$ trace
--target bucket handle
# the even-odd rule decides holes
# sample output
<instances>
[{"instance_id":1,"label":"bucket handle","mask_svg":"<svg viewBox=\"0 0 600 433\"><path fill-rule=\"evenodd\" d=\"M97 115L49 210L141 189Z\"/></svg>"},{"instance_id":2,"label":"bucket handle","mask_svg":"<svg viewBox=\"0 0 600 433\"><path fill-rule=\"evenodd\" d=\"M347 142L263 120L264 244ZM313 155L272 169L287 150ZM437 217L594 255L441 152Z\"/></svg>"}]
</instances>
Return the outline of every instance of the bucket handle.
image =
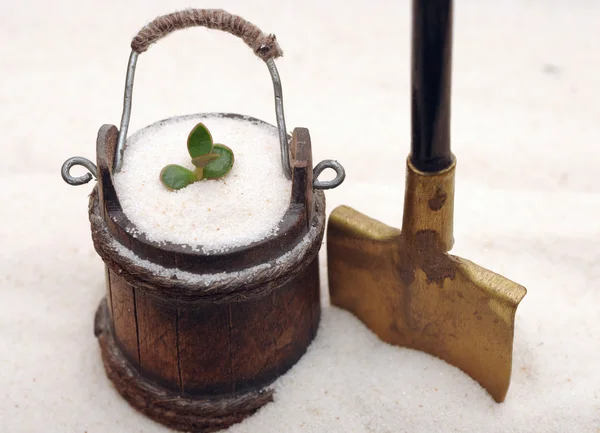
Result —
<instances>
[{"instance_id":1,"label":"bucket handle","mask_svg":"<svg viewBox=\"0 0 600 433\"><path fill-rule=\"evenodd\" d=\"M199 26L225 31L241 38L268 67L273 83L276 115L281 153L281 162L286 177L291 180L292 174L284 111L281 81L273 59L283 55L275 36L265 34L256 26L240 17L219 9L187 9L158 17L142 28L132 40L125 85L122 116L115 150L113 167L115 172L121 168L123 153L126 146L127 134L130 122L134 79L138 56L147 50L153 44L176 30ZM345 170L337 161L323 160L314 169L313 187L317 189L328 189L337 187L345 178ZM89 169L92 164L88 159L84 165L80 156L66 160L62 168L63 180L72 185L79 185L89 182L91 176L88 172L84 176L72 177L68 172L73 165L82 165ZM332 168L336 173L336 177L329 181L320 181L316 178L325 168Z\"/></svg>"},{"instance_id":2,"label":"bucket handle","mask_svg":"<svg viewBox=\"0 0 600 433\"><path fill-rule=\"evenodd\" d=\"M274 59L280 57L283 53L274 35L268 35L264 33L256 26L240 17L219 9L187 9L158 17L142 28L131 42L132 51L129 59L124 96L123 110L117 144L114 157L114 170L117 171L121 168L123 152L125 148L131 112L133 85L137 60L138 56L159 40L173 32L182 29L199 26L226 31L242 39L253 51L260 58L267 64L274 86L276 113L281 151L281 158L284 171L287 177L291 179L291 169L287 136L283 106L283 101L281 83Z\"/></svg>"}]
</instances>

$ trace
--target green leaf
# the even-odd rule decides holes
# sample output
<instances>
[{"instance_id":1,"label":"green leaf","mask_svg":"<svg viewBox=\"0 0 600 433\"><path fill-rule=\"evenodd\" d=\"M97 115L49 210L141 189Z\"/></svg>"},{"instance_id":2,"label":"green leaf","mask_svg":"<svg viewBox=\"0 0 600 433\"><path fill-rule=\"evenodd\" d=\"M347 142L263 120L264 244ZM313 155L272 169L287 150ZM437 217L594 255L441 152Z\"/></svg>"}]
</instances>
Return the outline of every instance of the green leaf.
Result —
<instances>
[{"instance_id":1,"label":"green leaf","mask_svg":"<svg viewBox=\"0 0 600 433\"><path fill-rule=\"evenodd\" d=\"M192 159L196 158L199 156L207 154L211 152L213 146L213 142L211 134L203 123L198 123L191 131L188 137L187 143L188 151Z\"/></svg>"},{"instance_id":2,"label":"green leaf","mask_svg":"<svg viewBox=\"0 0 600 433\"><path fill-rule=\"evenodd\" d=\"M192 163L197 167L204 167L209 163L215 160L215 159L219 158L219 154L213 153L208 153L210 154L202 155L200 156L192 159Z\"/></svg>"},{"instance_id":3,"label":"green leaf","mask_svg":"<svg viewBox=\"0 0 600 433\"><path fill-rule=\"evenodd\" d=\"M234 155L232 150L228 147L221 144L215 144L213 147L212 153L218 154L219 158L211 162L204 167L203 175L205 179L216 179L224 176L232 169L234 162Z\"/></svg>"},{"instance_id":4,"label":"green leaf","mask_svg":"<svg viewBox=\"0 0 600 433\"><path fill-rule=\"evenodd\" d=\"M160 179L164 186L171 190L178 190L184 188L190 184L197 180L194 172L182 166L170 164L164 167L160 173Z\"/></svg>"}]
</instances>

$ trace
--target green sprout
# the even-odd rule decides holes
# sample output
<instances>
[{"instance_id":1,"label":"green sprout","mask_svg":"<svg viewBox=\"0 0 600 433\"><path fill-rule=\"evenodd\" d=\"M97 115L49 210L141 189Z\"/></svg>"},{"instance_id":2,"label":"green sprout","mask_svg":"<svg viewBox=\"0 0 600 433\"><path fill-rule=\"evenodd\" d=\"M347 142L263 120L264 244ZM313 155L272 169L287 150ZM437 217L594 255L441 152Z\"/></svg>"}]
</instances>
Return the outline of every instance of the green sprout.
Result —
<instances>
[{"instance_id":1,"label":"green sprout","mask_svg":"<svg viewBox=\"0 0 600 433\"><path fill-rule=\"evenodd\" d=\"M188 151L190 155L192 164L197 168L193 171L179 165L170 164L164 167L160 173L160 179L164 186L171 190L178 190L184 188L194 182L206 179L217 179L226 175L232 169L234 162L234 155L232 150L227 146L220 144L213 144L212 136L206 126L202 123L198 123L192 130L188 136L187 145Z\"/></svg>"}]
</instances>

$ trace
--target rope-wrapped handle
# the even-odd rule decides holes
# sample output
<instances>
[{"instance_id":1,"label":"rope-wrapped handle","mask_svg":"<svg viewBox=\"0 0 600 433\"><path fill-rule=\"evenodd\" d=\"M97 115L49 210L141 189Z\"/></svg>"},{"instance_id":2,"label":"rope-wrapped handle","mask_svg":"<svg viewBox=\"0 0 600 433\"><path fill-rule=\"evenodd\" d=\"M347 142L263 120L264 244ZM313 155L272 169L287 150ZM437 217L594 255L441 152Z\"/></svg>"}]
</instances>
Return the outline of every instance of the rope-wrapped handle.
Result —
<instances>
[{"instance_id":1,"label":"rope-wrapped handle","mask_svg":"<svg viewBox=\"0 0 600 433\"><path fill-rule=\"evenodd\" d=\"M177 30L198 26L225 31L242 39L253 51L256 55L264 61L282 56L283 52L277 42L275 35L264 33L255 25L238 16L219 9L187 9L158 17L141 29L131 42L131 49L139 54L146 51L153 43Z\"/></svg>"}]
</instances>

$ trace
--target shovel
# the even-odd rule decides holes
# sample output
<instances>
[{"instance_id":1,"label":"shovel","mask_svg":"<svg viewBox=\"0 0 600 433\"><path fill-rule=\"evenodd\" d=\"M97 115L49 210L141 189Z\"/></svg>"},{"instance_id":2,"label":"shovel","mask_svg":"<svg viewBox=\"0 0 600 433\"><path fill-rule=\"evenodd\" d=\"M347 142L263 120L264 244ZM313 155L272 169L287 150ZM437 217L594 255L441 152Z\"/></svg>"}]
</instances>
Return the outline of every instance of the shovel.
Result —
<instances>
[{"instance_id":1,"label":"shovel","mask_svg":"<svg viewBox=\"0 0 600 433\"><path fill-rule=\"evenodd\" d=\"M450 95L452 24L452 0L413 0L412 57L412 133L411 152L407 160L404 211L402 230L387 225L346 206L336 207L329 219L327 241L329 285L332 304L350 311L386 342L427 352L461 369L482 385L498 403L504 400L510 383L515 314L519 303L526 294L525 288L468 260L448 254L453 245L453 218L456 160L450 149Z\"/></svg>"}]
</instances>

